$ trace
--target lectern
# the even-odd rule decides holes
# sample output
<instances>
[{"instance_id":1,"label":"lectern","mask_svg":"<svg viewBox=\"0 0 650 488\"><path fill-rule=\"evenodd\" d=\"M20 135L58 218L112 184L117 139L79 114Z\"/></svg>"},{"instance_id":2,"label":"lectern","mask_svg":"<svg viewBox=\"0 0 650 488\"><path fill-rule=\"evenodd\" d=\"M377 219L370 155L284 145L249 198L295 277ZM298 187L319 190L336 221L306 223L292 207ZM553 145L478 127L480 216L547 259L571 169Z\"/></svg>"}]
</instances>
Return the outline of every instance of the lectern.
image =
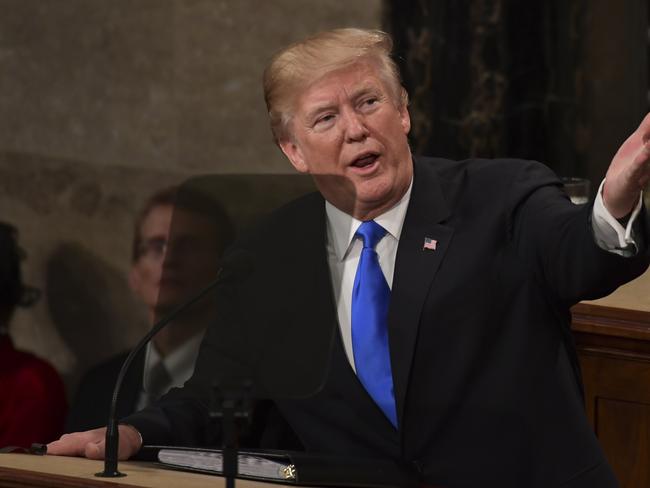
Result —
<instances>
[{"instance_id":1,"label":"lectern","mask_svg":"<svg viewBox=\"0 0 650 488\"><path fill-rule=\"evenodd\" d=\"M152 463L128 461L120 463L120 469L129 476L122 478L98 478L93 475L102 469L104 462L71 457L29 455L30 454L0 454L0 488L88 488L135 487L158 488L180 487L187 488L221 488L225 486L225 480L217 476L177 471L161 468ZM291 486L244 480L237 480L237 486L241 488L287 488Z\"/></svg>"}]
</instances>

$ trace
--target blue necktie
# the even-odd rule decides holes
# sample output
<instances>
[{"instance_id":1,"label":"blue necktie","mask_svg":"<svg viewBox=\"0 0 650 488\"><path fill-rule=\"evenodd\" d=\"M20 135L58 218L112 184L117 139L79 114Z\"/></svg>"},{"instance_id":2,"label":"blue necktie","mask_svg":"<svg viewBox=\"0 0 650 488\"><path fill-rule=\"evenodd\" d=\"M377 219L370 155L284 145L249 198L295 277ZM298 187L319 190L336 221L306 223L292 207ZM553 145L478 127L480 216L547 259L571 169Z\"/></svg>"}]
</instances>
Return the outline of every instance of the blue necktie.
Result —
<instances>
[{"instance_id":1,"label":"blue necktie","mask_svg":"<svg viewBox=\"0 0 650 488\"><path fill-rule=\"evenodd\" d=\"M370 395L395 427L397 426L397 420L389 351L387 321L390 298L390 290L380 267L377 253L374 248L387 231L374 221L367 221L362 223L355 235L363 239L363 246L353 288L351 312L352 322L352 341L354 358L357 375L363 385Z\"/></svg>"}]
</instances>

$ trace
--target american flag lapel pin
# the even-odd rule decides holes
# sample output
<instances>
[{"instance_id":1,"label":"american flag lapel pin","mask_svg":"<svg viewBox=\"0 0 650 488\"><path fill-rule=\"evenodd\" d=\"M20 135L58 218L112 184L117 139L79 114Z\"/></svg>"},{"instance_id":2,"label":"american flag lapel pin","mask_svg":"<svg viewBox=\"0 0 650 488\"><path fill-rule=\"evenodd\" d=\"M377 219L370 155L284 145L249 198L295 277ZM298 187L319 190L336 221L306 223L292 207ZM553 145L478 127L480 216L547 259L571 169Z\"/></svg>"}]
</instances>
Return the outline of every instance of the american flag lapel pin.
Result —
<instances>
[{"instance_id":1,"label":"american flag lapel pin","mask_svg":"<svg viewBox=\"0 0 650 488\"><path fill-rule=\"evenodd\" d=\"M423 250L434 250L434 252L437 248L437 240L427 237L425 237L423 246Z\"/></svg>"}]
</instances>

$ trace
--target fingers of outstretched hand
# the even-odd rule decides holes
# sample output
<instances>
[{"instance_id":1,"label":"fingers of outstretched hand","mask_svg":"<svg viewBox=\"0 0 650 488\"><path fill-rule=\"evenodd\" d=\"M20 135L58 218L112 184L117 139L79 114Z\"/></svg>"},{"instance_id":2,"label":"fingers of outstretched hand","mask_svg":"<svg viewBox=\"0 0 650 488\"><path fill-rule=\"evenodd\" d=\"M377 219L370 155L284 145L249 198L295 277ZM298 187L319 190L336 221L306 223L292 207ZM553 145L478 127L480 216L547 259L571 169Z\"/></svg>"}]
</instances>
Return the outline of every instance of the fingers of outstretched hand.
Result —
<instances>
[{"instance_id":1,"label":"fingers of outstretched hand","mask_svg":"<svg viewBox=\"0 0 650 488\"><path fill-rule=\"evenodd\" d=\"M646 163L650 160L650 112L644 119L638 128L635 132L634 136L636 136L636 153L634 159L635 162Z\"/></svg>"},{"instance_id":2,"label":"fingers of outstretched hand","mask_svg":"<svg viewBox=\"0 0 650 488\"><path fill-rule=\"evenodd\" d=\"M631 178L636 181L639 188L643 188L650 178L650 140L647 141L638 149L630 166Z\"/></svg>"},{"instance_id":3,"label":"fingers of outstretched hand","mask_svg":"<svg viewBox=\"0 0 650 488\"><path fill-rule=\"evenodd\" d=\"M607 173L607 179L611 182L611 186L619 189L622 191L637 191L643 188L650 178L650 114L648 114L637 129L621 146L614 157Z\"/></svg>"},{"instance_id":4,"label":"fingers of outstretched hand","mask_svg":"<svg viewBox=\"0 0 650 488\"><path fill-rule=\"evenodd\" d=\"M639 197L639 191L643 189L650 179L650 114L648 114L634 132L621 146L614 157L608 169L603 194L604 203L609 212L616 218L623 218L631 212Z\"/></svg>"},{"instance_id":5,"label":"fingers of outstretched hand","mask_svg":"<svg viewBox=\"0 0 650 488\"><path fill-rule=\"evenodd\" d=\"M647 154L648 148L648 143L650 140L650 113L644 119L639 126L625 141L618 150L612 161L613 166L624 166L632 161L636 161L642 159Z\"/></svg>"},{"instance_id":6,"label":"fingers of outstretched hand","mask_svg":"<svg viewBox=\"0 0 650 488\"><path fill-rule=\"evenodd\" d=\"M634 158L634 162L647 162L650 158L650 137L649 139L640 144L636 151Z\"/></svg>"}]
</instances>

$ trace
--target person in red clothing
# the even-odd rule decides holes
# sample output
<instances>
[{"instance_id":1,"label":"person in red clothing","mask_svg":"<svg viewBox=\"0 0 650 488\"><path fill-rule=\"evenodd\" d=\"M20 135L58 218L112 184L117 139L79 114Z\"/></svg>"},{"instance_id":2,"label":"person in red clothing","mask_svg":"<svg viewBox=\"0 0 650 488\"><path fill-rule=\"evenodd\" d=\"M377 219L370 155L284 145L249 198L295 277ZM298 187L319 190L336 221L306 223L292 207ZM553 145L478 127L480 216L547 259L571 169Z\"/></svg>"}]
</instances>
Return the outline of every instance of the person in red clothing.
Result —
<instances>
[{"instance_id":1,"label":"person in red clothing","mask_svg":"<svg viewBox=\"0 0 650 488\"><path fill-rule=\"evenodd\" d=\"M24 254L17 244L17 231L13 226L0 222L0 447L9 446L29 447L33 442L44 443L57 438L62 432L67 406L63 382L55 369L48 363L32 354L15 349L9 335L9 323L16 307L32 305L39 296L38 291L21 283L20 261Z\"/></svg>"}]
</instances>

